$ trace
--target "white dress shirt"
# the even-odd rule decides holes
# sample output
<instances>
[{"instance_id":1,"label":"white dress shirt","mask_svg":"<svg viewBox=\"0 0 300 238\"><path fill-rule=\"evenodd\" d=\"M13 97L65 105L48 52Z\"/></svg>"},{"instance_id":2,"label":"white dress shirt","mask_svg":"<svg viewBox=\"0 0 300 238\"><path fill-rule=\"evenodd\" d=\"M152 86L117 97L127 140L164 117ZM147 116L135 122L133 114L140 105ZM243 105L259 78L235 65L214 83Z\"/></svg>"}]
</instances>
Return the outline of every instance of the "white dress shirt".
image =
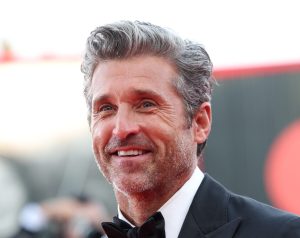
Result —
<instances>
[{"instance_id":1,"label":"white dress shirt","mask_svg":"<svg viewBox=\"0 0 300 238\"><path fill-rule=\"evenodd\" d=\"M166 238L174 238L178 237L180 231L193 199L204 177L204 175L201 170L197 167L193 173L190 179L170 198L159 210L162 214L164 218L165 222L165 228ZM118 217L133 226L123 215L118 206Z\"/></svg>"}]
</instances>

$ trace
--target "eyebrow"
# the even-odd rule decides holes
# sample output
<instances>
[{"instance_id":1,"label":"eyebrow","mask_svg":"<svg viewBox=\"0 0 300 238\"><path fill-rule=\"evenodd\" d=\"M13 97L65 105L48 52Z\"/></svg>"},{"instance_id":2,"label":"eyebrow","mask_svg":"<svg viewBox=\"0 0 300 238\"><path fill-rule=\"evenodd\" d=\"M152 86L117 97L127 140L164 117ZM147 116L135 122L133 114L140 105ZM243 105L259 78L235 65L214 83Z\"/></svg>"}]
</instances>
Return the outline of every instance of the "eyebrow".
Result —
<instances>
[{"instance_id":1,"label":"eyebrow","mask_svg":"<svg viewBox=\"0 0 300 238\"><path fill-rule=\"evenodd\" d=\"M108 100L110 98L109 94L104 94L102 95L98 95L100 96L93 97L92 102L93 103L97 102L104 101Z\"/></svg>"},{"instance_id":2,"label":"eyebrow","mask_svg":"<svg viewBox=\"0 0 300 238\"><path fill-rule=\"evenodd\" d=\"M161 98L162 100L162 95L152 90L142 89L133 89L129 90L129 94L130 92L133 96L134 97L148 96L156 98ZM109 94L104 94L102 95L101 95L94 97L92 101L93 103L94 104L98 102L107 101L111 98L111 95Z\"/></svg>"},{"instance_id":3,"label":"eyebrow","mask_svg":"<svg viewBox=\"0 0 300 238\"><path fill-rule=\"evenodd\" d=\"M158 98L162 98L161 94L158 93L152 90L142 89L134 89L133 92L136 96L150 96Z\"/></svg>"}]
</instances>

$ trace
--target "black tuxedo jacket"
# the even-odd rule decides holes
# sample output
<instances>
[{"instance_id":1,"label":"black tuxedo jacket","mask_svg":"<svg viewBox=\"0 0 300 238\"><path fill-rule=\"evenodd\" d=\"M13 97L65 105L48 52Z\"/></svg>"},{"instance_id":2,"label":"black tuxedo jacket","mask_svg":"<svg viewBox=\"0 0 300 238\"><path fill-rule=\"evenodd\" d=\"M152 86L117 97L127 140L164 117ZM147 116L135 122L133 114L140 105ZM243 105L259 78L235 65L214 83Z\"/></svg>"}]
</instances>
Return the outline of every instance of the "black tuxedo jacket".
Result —
<instances>
[{"instance_id":1,"label":"black tuxedo jacket","mask_svg":"<svg viewBox=\"0 0 300 238\"><path fill-rule=\"evenodd\" d=\"M300 237L300 217L281 211L272 207L249 198L243 197L232 193L225 188L206 174L196 194L186 217L178 238L296 238Z\"/></svg>"}]
</instances>

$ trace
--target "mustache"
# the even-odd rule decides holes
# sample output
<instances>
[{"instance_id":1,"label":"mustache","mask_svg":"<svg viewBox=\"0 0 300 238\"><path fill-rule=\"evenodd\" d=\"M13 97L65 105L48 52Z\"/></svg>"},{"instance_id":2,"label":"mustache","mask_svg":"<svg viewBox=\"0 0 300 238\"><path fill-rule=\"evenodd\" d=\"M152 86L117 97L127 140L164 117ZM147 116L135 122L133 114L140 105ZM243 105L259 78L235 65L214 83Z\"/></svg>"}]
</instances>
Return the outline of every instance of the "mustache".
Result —
<instances>
[{"instance_id":1,"label":"mustache","mask_svg":"<svg viewBox=\"0 0 300 238\"><path fill-rule=\"evenodd\" d=\"M144 149L153 151L155 147L153 142L146 136L142 134L132 134L125 137L127 138L121 139L115 136L112 136L106 145L104 149L104 152L108 154L115 152L116 149L120 147L133 146L139 147Z\"/></svg>"}]
</instances>

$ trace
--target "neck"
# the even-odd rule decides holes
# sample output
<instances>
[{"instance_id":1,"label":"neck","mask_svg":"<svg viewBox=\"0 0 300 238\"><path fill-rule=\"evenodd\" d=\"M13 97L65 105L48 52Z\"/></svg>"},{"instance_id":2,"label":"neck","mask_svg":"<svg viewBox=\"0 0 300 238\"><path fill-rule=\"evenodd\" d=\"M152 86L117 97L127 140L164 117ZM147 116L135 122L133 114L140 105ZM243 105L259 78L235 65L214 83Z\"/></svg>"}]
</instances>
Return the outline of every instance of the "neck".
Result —
<instances>
[{"instance_id":1,"label":"neck","mask_svg":"<svg viewBox=\"0 0 300 238\"><path fill-rule=\"evenodd\" d=\"M152 215L156 212L177 192L185 183L191 176L193 171L188 174L185 178L171 184L171 187L168 183L168 187L164 187L159 189L156 188L152 190L149 190L137 193L133 193L129 194L115 189L115 194L121 211L124 216L129 221L133 224L137 226L141 225Z\"/></svg>"}]
</instances>

